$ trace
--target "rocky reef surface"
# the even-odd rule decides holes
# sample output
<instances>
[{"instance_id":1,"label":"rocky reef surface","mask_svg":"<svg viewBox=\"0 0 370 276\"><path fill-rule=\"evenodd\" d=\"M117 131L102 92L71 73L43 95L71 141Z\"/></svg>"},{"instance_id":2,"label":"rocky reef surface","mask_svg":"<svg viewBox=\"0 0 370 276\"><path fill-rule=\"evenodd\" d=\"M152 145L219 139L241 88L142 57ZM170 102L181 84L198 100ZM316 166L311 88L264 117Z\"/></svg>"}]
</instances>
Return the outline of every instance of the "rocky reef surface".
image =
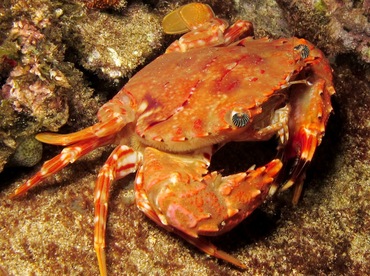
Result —
<instances>
[{"instance_id":1,"label":"rocky reef surface","mask_svg":"<svg viewBox=\"0 0 370 276\"><path fill-rule=\"evenodd\" d=\"M93 198L94 182L100 167L109 154L111 146L99 149L46 181L23 197L13 200L7 198L11 192L41 167L40 158L46 160L54 156L61 148L46 145L43 150L41 145L33 139L34 134L43 131L72 132L96 122L96 112L134 73L161 53L175 37L163 35L159 22L165 13L189 1L171 1L65 0L10 0L0 3L0 180L0 275L99 275L93 246ZM216 14L231 21L240 18L253 21L257 37L297 36L306 38L322 49L329 59L333 68L336 93L333 99L334 111L329 121L326 134L309 170L302 199L295 208L290 204L291 194L287 191L265 204L231 232L213 240L216 245L244 262L248 267L245 272L205 255L179 238L160 229L146 218L134 205L133 177L119 181L112 187L107 234L107 262L111 275L167 275L262 275L282 274L297 275L364 275L370 271L370 117L370 58L369 41L370 27L368 21L370 7L368 1L287 1L283 0L269 1L213 1L204 1L212 6ZM247 145L233 144L217 154L212 166L217 169L238 167L243 161L239 153L253 151L258 156L271 156L269 145L262 146L256 150ZM242 157L251 159L250 153Z\"/></svg>"}]
</instances>

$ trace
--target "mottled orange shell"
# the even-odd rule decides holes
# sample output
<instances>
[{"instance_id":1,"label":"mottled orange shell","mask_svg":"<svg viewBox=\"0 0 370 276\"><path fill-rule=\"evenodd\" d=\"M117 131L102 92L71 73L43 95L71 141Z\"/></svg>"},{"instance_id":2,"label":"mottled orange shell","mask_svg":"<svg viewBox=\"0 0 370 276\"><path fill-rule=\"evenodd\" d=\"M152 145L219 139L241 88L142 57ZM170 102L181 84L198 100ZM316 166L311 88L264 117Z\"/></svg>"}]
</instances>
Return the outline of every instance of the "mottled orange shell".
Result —
<instances>
[{"instance_id":1,"label":"mottled orange shell","mask_svg":"<svg viewBox=\"0 0 370 276\"><path fill-rule=\"evenodd\" d=\"M178 139L200 137L210 135L220 135L227 130L231 132L232 126L224 119L227 113L234 109L250 111L251 119L260 112L256 107L262 104L285 84L291 75L300 71L305 65L298 52L293 47L299 44L299 39L295 38L272 40L266 38L257 40L247 39L243 41L243 46L235 44L227 47L216 47L196 49L183 53L174 52L165 54L159 57L135 75L126 85L124 89L132 94L141 108L139 108L136 130L139 135L148 139L174 140Z\"/></svg>"}]
</instances>

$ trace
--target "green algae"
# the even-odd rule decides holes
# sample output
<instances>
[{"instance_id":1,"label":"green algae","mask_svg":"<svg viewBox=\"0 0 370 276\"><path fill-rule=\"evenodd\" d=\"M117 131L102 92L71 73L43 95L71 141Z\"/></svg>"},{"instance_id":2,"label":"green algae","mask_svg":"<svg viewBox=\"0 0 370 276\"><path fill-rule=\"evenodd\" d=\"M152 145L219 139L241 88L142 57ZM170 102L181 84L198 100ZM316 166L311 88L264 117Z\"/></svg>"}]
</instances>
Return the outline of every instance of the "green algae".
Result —
<instances>
[{"instance_id":1,"label":"green algae","mask_svg":"<svg viewBox=\"0 0 370 276\"><path fill-rule=\"evenodd\" d=\"M315 9L320 13L324 13L323 14L327 12L328 8L327 10L328 7L326 3L324 2L326 1L321 0L319 1L315 1L314 4Z\"/></svg>"},{"instance_id":2,"label":"green algae","mask_svg":"<svg viewBox=\"0 0 370 276\"><path fill-rule=\"evenodd\" d=\"M42 144L33 137L27 137L19 141L16 149L10 160L10 164L14 166L29 167L31 167L35 165L41 160L42 156L42 148L43 150Z\"/></svg>"}]
</instances>

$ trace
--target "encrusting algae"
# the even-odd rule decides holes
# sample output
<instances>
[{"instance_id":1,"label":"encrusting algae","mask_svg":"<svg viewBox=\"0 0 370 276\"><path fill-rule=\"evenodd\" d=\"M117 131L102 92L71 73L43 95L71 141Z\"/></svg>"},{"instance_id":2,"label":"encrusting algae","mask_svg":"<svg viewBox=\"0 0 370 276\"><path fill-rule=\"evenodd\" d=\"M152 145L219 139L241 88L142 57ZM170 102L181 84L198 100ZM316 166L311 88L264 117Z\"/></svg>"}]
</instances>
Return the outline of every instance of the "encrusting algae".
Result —
<instances>
[{"instance_id":1,"label":"encrusting algae","mask_svg":"<svg viewBox=\"0 0 370 276\"><path fill-rule=\"evenodd\" d=\"M121 10L127 6L127 1L123 0L82 0L80 1L87 4L85 5L89 8L102 9L109 9L109 8L117 10Z\"/></svg>"},{"instance_id":2,"label":"encrusting algae","mask_svg":"<svg viewBox=\"0 0 370 276\"><path fill-rule=\"evenodd\" d=\"M22 0L3 4L0 15L4 20L1 26L0 57L2 61L0 76L1 84L0 94L2 123L0 130L0 145L5 148L0 155L0 172L23 138L32 136L41 131L58 131L62 126L67 125L76 129L89 125L96 119L96 113L100 105L106 100L107 94L120 78L129 76L135 68L160 47L162 38L159 23L159 17L149 13L146 6L138 4L129 6L124 16L99 12L88 9L80 2L68 1L35 1ZM98 75L108 83L108 89L102 89L101 93L94 94L81 70L82 69Z\"/></svg>"}]
</instances>

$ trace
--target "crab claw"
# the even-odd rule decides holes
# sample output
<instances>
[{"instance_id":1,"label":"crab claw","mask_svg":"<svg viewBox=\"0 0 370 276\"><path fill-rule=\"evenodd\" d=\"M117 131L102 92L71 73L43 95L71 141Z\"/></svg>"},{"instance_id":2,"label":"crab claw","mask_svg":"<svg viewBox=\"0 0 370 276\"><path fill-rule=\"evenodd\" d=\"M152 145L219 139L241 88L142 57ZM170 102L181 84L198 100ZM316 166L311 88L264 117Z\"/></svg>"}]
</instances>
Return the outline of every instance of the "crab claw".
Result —
<instances>
[{"instance_id":1,"label":"crab claw","mask_svg":"<svg viewBox=\"0 0 370 276\"><path fill-rule=\"evenodd\" d=\"M332 77L330 65L321 52L306 40L301 39L299 46L303 45L307 53L307 62L311 64L312 76L305 84L301 84L294 89L294 93L290 96L291 113L289 121L289 140L283 152L284 163L291 163L289 171L288 181L282 186L281 190L285 190L294 185L293 205L298 202L301 192L307 168L312 159L316 149L320 144L325 132L325 128L332 109L330 97L335 93L332 81Z\"/></svg>"},{"instance_id":2,"label":"crab claw","mask_svg":"<svg viewBox=\"0 0 370 276\"><path fill-rule=\"evenodd\" d=\"M136 198L138 207L149 217L159 225L168 230L176 233L206 253L231 263L244 269L243 264L231 255L219 250L202 236L214 236L222 234L232 229L264 202L282 166L282 162L278 158L264 166L244 172L223 177L216 172L206 174L210 156L209 151L189 154L172 154L161 152L152 148L146 148L144 154L144 162L136 179Z\"/></svg>"},{"instance_id":3,"label":"crab claw","mask_svg":"<svg viewBox=\"0 0 370 276\"><path fill-rule=\"evenodd\" d=\"M244 20L239 20L230 26L225 20L216 17L212 9L208 5L200 3L191 3L186 5L182 6L165 16L162 22L162 26L165 33L170 34L178 34L188 32L179 39L175 41L167 48L166 53L175 52L185 52L193 48L198 48L214 46L228 45L236 41L242 37L250 36L253 35L253 27L252 23Z\"/></svg>"}]
</instances>

